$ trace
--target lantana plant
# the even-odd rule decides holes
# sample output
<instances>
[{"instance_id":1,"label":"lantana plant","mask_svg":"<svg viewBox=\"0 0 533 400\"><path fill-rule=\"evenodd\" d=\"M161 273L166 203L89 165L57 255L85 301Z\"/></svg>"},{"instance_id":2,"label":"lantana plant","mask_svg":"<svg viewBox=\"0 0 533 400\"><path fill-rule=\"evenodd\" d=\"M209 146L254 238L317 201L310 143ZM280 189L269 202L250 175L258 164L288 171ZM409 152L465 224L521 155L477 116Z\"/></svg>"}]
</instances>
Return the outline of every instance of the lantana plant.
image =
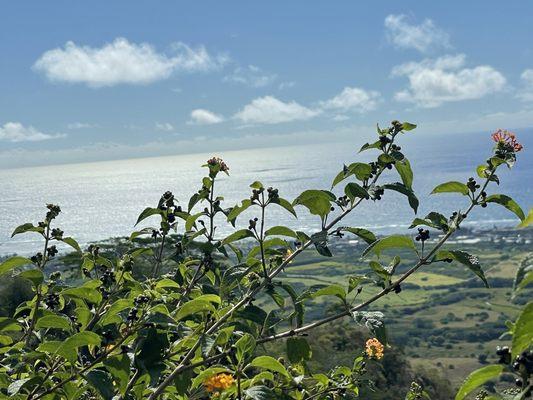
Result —
<instances>
[{"instance_id":1,"label":"lantana plant","mask_svg":"<svg viewBox=\"0 0 533 400\"><path fill-rule=\"evenodd\" d=\"M489 192L499 184L498 168L512 167L522 147L511 133L501 130L492 135L496 143L493 154L476 170L478 177L439 184L431 193L458 195L457 211L448 217L436 211L412 220L413 234L378 237L365 227L344 226L342 221L363 203L385 202L390 191L404 195L416 215L419 201L413 190L413 170L398 141L417 126L407 122L393 121L388 128L377 128L377 139L359 150L376 152L374 162L356 162L342 167L329 189L308 189L289 202L279 190L257 181L250 184L250 195L237 205L226 205L217 185L220 174L230 174L230 169L220 157L208 159L199 190L184 204L171 192L164 193L157 204L142 211L136 223L157 222L155 226L132 232L127 251L106 252L94 243L85 249L54 224L61 208L48 204L45 218L36 224L26 223L16 228L13 235L34 233L43 237L43 248L32 257L14 256L0 264L0 274L17 274L33 284L34 297L20 305L10 318L0 318L0 396L15 399L151 399L293 399L298 400L356 398L367 383L366 363L380 362L388 347L382 312L369 308L383 296L395 296L413 273L437 263L458 263L469 269L488 286L479 258L460 250L445 250L445 242L457 232L474 208L495 204L506 208L521 220L527 219L518 204L506 195ZM325 257L334 257L330 243L333 237L356 236L366 247L361 256L368 264L367 274L353 275L344 283L302 289L291 286L283 276L304 251L315 251ZM370 331L365 348L353 350L353 364L315 373L308 366L313 350L305 335L308 330L346 318ZM59 242L71 246L79 257L78 279L65 281L59 272L50 272L48 263L57 256ZM278 225L271 215L272 208L280 208L292 217L307 211L318 219L315 231L305 232ZM306 306L324 295L338 304L337 311L317 320L305 317ZM263 353L263 344L284 341L287 355L280 358ZM404 265L397 251L412 251L417 261L412 265ZM424 398L424 389L414 382L406 398ZM220 236L219 224L228 223L234 231L227 236ZM360 294L371 285L380 289L362 301Z\"/></svg>"}]
</instances>

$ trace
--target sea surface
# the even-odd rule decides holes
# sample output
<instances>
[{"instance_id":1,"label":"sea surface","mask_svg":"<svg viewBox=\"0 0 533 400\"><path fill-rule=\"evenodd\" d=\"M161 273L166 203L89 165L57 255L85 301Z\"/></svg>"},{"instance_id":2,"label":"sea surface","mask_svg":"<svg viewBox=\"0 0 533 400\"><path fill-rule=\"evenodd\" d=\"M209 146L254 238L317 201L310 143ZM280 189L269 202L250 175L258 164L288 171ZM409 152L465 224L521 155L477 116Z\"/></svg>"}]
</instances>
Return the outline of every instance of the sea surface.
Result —
<instances>
[{"instance_id":1,"label":"sea surface","mask_svg":"<svg viewBox=\"0 0 533 400\"><path fill-rule=\"evenodd\" d=\"M291 200L304 190L311 188L330 189L333 177L341 170L344 163L369 161L374 152L357 153L364 141L355 139L351 142L227 151L210 154L196 154L100 162L0 170L0 255L15 253L26 254L41 251L41 239L37 234L28 233L10 238L12 231L21 223L41 221L46 211L45 203L60 204L62 212L56 224L83 245L113 237L126 236L139 227L134 227L137 216L147 206L156 206L161 193L171 190L185 208L190 196L201 187L201 179L207 171L200 166L213 155L221 156L230 167L230 176L221 178L216 188L224 198L223 206L229 207L250 196L249 184L259 179L264 185L278 188L281 196ZM402 150L410 160L415 175L414 188L420 200L419 217L433 210L449 215L455 209L469 206L466 197L454 194L428 195L435 185L449 180L464 181L475 174L476 166L483 163L490 154L492 145L488 134L415 136L407 135L402 139ZM415 215L402 195L387 191L380 202L367 201L347 218L343 225L367 228L378 233L405 232ZM509 171L505 166L499 174L502 185L490 187L489 193L504 193L511 196L527 211L533 204L533 129L520 134L524 148L515 167ZM512 213L496 204L485 208L478 208L467 222L470 227L481 228L516 225L518 221ZM277 206L272 206L267 215L269 225L285 224L297 229L312 232L319 227L319 220L298 206L298 220ZM233 231L232 227L222 221L217 233L221 237ZM381 183L400 181L393 169L384 176ZM249 212L238 220L239 227L246 227L248 218L255 215ZM140 227L151 225L156 220L147 220ZM335 190L340 193L341 186Z\"/></svg>"}]
</instances>

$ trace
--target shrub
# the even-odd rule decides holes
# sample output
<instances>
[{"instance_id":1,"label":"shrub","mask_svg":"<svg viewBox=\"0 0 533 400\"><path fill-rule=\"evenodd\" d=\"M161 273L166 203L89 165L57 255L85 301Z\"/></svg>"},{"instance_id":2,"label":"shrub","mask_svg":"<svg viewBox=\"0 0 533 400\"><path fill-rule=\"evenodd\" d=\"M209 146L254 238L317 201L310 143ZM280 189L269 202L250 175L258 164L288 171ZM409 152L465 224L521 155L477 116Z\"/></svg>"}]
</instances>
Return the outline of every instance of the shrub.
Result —
<instances>
[{"instance_id":1,"label":"shrub","mask_svg":"<svg viewBox=\"0 0 533 400\"><path fill-rule=\"evenodd\" d=\"M507 195L486 193L490 184L500 183L496 173L502 165L512 166L521 147L511 133L497 132L493 137L496 143L493 155L477 168L478 178L442 183L434 188L432 194L453 193L468 201L448 218L437 211L413 220L411 227L418 230L412 235L395 235L379 238L365 228L342 226L342 220L364 202L379 202L391 191L405 195L415 214L420 203L412 189L413 175L409 162L397 142L401 135L414 129L416 125L394 121L389 128L379 129L377 141L363 145L361 151L377 151L377 158L369 163L355 162L343 168L334 179L331 190L307 189L290 203L278 190L253 181L250 196L234 207L224 208L224 198L216 191L219 174L229 174L229 167L219 158L210 158L204 166L207 172L198 191L181 207L172 192L165 192L156 206L142 210L137 222L158 220L158 226L133 231L127 251L107 252L93 244L85 250L54 224L61 207L49 203L45 218L36 224L27 223L16 228L13 234L34 233L43 237L43 249L31 257L14 256L0 264L0 275L25 268L17 275L33 285L34 297L18 306L11 318L1 318L1 393L16 399L94 398L115 399L180 399L216 397L220 399L323 399L329 396L352 398L373 386L367 374L367 363L380 360L387 351L383 313L367 310L377 299L402 292L402 284L417 270L432 264L458 262L470 270L488 286L478 258L464 251L442 249L475 207L500 204L525 221L523 210ZM332 236L341 237L354 234L367 245L362 254L368 263L368 274L351 276L346 283L296 289L282 280L283 273L307 249L313 249L324 258L333 256L328 244ZM369 330L370 338L354 352L348 366L338 365L321 373L312 373L307 366L313 352L305 336L308 331L347 317ZM48 273L46 266L57 254L61 243L73 247L80 257L80 280L74 284L64 281L59 272ZM318 219L317 232L296 231L274 223L270 212L275 206L294 216L304 208ZM305 318L306 304L326 296L338 302L328 316L310 321ZM257 352L260 345L284 340L287 357L279 358ZM418 261L397 272L402 259L393 252L414 252ZM365 300L359 300L363 286L376 285L380 291ZM219 237L217 226L225 221L236 228L229 236ZM414 383L406 397L413 400L423 395L423 387ZM393 168L399 176L399 182L380 183ZM342 183L344 187L340 197L330 191ZM338 350L349 350L349 343L337 342ZM243 215L249 215L248 222L242 225ZM384 364L388 371L395 365Z\"/></svg>"}]
</instances>

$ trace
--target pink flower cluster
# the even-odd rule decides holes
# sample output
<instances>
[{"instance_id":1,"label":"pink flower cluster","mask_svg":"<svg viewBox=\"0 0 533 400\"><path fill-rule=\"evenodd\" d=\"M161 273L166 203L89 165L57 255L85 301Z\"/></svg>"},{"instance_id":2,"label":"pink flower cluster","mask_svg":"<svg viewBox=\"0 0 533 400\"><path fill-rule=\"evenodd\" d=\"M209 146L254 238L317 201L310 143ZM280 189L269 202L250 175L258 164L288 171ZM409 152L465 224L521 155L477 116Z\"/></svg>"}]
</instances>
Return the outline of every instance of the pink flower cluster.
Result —
<instances>
[{"instance_id":1,"label":"pink flower cluster","mask_svg":"<svg viewBox=\"0 0 533 400\"><path fill-rule=\"evenodd\" d=\"M496 142L505 144L512 148L513 148L514 152L518 152L522 150L523 146L518 142L517 142L515 134L509 131L501 129L499 129L491 135L492 139Z\"/></svg>"}]
</instances>

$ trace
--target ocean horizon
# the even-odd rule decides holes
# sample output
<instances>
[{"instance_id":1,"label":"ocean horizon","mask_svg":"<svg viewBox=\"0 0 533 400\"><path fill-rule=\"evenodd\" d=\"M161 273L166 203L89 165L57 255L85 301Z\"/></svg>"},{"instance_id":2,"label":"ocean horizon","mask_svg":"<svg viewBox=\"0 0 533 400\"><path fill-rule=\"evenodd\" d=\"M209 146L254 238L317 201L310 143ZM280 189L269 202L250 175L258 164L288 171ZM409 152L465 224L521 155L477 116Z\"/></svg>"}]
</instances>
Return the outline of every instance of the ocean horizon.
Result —
<instances>
[{"instance_id":1,"label":"ocean horizon","mask_svg":"<svg viewBox=\"0 0 533 400\"><path fill-rule=\"evenodd\" d=\"M15 253L29 254L40 250L38 236L30 233L10 238L12 231L19 225L26 222L36 223L43 218L46 203L59 204L63 211L56 223L69 236L76 238L82 245L115 237L127 236L133 231L151 224L149 219L139 227L134 227L138 214L146 207L155 206L162 193L168 190L173 192L182 205L186 205L190 196L201 187L201 179L206 172L200 167L212 154L222 157L230 167L230 176L221 178L216 187L225 198L222 205L227 208L250 196L249 184L257 180L279 189L280 196L292 201L299 193L309 188L330 189L332 180L345 163L371 160L376 152L357 153L365 141L355 138L349 142L237 150L72 164L65 164L0 170L1 187L0 192L0 255ZM420 136L416 131L400 138L400 144L411 163L414 174L414 189L420 199L419 217L434 210L447 215L459 207L468 206L467 199L457 195L429 196L433 185L450 180L466 181L470 176L475 176L475 167L485 162L491 151L492 143L487 133ZM366 202L341 224L370 229L379 234L405 231L415 216L402 195L387 191L382 200L373 204ZM533 129L519 132L525 150L518 154L518 161L512 174L504 169L500 174L502 192L510 195L527 211L532 203L533 160L529 155ZM518 222L513 214L496 204L484 209L477 209L464 226L482 228L515 226ZM267 216L269 225L287 225L310 233L320 228L318 218L308 214L304 208L298 208L298 220L277 206L272 206ZM222 223L217 234L221 237L234 231L230 225ZM394 170L386 174L381 182L392 182L400 180ZM239 217L238 227L246 226L250 213ZM499 188L494 184L488 192L499 193ZM343 188L339 185L334 191L339 194Z\"/></svg>"}]
</instances>

